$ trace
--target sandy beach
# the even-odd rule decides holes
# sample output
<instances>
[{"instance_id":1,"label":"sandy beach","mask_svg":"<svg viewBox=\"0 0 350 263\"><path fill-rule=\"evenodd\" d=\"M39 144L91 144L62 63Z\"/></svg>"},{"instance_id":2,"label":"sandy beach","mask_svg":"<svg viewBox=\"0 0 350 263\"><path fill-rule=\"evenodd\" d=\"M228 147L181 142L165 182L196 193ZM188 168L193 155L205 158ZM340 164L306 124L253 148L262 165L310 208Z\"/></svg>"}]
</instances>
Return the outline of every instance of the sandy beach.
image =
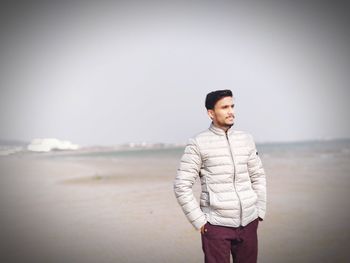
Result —
<instances>
[{"instance_id":1,"label":"sandy beach","mask_svg":"<svg viewBox=\"0 0 350 263\"><path fill-rule=\"evenodd\" d=\"M200 235L187 221L174 196L173 183L181 151L177 151L173 154L143 155L125 158L104 156L100 157L47 154L16 154L0 158L1 177L0 208L1 262L176 262L203 262ZM347 148L343 151L273 151L262 154L262 160L267 174L268 192L268 208L265 220L259 223L259 262L265 263L278 262L349 262L350 256L348 252L350 233L348 225L350 218L348 201L350 185L350 154ZM197 198L201 192L198 180L194 188Z\"/></svg>"}]
</instances>

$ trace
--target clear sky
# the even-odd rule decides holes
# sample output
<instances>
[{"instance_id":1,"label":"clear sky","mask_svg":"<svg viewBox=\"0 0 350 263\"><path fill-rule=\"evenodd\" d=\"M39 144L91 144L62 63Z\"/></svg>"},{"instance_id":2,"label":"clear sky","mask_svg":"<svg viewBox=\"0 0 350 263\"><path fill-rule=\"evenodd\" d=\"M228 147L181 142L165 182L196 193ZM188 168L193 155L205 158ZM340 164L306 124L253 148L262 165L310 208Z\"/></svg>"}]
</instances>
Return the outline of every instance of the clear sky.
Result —
<instances>
[{"instance_id":1,"label":"clear sky","mask_svg":"<svg viewBox=\"0 0 350 263\"><path fill-rule=\"evenodd\" d=\"M3 6L1 11L0 86L0 138L30 141L34 138L53 137L82 145L104 145L131 142L186 142L188 138L207 128L210 122L204 106L205 95L212 90L231 89L234 93L236 108L236 129L248 131L260 142L350 137L349 106L350 47L348 9L338 4L281 3L268 1L219 2L221 1L120 1L112 3L77 1L69 4L31 2L23 5Z\"/></svg>"}]
</instances>

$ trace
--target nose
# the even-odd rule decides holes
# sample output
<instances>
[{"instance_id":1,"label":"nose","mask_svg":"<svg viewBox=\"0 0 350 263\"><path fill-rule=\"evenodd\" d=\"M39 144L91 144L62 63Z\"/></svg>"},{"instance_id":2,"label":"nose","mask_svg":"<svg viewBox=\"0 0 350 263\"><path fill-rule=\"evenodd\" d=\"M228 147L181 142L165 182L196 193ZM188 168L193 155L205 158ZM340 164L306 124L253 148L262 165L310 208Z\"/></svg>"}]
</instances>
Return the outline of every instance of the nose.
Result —
<instances>
[{"instance_id":1,"label":"nose","mask_svg":"<svg viewBox=\"0 0 350 263\"><path fill-rule=\"evenodd\" d=\"M230 106L229 113L230 115L234 116L234 109L231 107Z\"/></svg>"}]
</instances>

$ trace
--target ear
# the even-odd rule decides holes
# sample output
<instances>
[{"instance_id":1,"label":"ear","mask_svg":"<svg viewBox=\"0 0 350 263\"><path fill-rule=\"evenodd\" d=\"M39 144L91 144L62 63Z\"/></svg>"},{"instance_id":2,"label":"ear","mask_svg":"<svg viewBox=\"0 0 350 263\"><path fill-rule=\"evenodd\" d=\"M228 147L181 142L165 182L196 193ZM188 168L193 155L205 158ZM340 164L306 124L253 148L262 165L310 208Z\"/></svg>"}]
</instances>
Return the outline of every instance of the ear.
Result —
<instances>
[{"instance_id":1,"label":"ear","mask_svg":"<svg viewBox=\"0 0 350 263\"><path fill-rule=\"evenodd\" d=\"M215 115L214 116L214 111L210 109L208 111L207 109L208 116L211 117L209 118L213 120Z\"/></svg>"}]
</instances>

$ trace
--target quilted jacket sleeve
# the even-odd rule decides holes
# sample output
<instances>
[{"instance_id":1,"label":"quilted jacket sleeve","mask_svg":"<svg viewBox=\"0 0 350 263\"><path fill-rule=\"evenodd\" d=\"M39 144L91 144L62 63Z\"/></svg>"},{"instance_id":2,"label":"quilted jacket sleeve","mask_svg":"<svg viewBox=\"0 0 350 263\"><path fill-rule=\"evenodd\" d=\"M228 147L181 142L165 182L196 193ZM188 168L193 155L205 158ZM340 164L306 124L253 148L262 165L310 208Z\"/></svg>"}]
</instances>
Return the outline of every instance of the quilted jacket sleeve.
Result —
<instances>
[{"instance_id":1,"label":"quilted jacket sleeve","mask_svg":"<svg viewBox=\"0 0 350 263\"><path fill-rule=\"evenodd\" d=\"M250 137L250 152L248 162L248 169L252 184L252 187L258 197L257 204L259 217L263 219L264 219L266 211L266 198L267 200L266 193L266 177L265 172L263 168L261 160L258 154L254 140L252 136L248 136Z\"/></svg>"},{"instance_id":2,"label":"quilted jacket sleeve","mask_svg":"<svg viewBox=\"0 0 350 263\"><path fill-rule=\"evenodd\" d=\"M191 223L197 230L201 228L206 222L206 218L199 205L193 193L192 187L196 179L199 175L201 166L201 157L199 152L198 147L194 139L190 139L186 147L183 155L181 159L180 163L174 183L174 190L176 198L187 218Z\"/></svg>"}]
</instances>

